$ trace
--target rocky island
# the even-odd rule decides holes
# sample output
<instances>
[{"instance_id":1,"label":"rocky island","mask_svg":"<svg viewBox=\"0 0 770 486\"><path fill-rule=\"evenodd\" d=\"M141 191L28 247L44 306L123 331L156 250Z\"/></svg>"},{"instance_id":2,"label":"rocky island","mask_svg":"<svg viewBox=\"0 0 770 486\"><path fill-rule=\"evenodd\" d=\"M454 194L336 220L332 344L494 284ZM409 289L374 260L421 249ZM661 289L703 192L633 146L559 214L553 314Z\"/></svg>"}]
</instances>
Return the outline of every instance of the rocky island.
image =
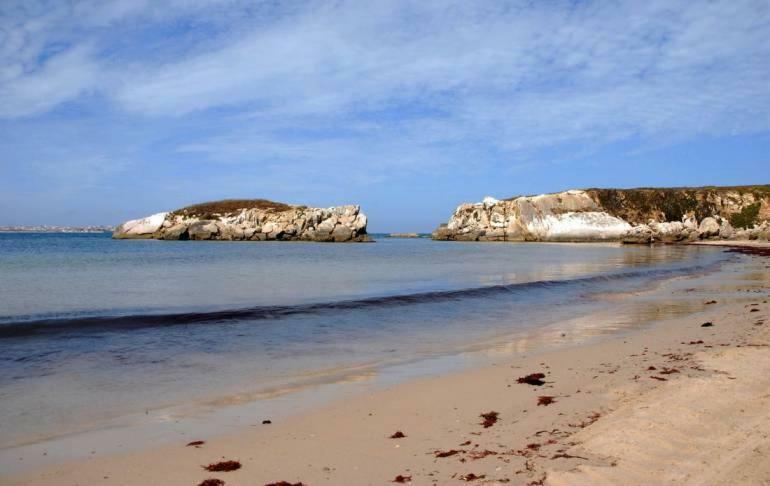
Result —
<instances>
[{"instance_id":1,"label":"rocky island","mask_svg":"<svg viewBox=\"0 0 770 486\"><path fill-rule=\"evenodd\" d=\"M564 192L534 196L524 196L501 200L488 197L479 203L464 203L457 208L447 224L443 224L434 231L432 237L437 240L472 241L543 241L566 242L597 241L622 241L628 243L681 242L709 239L727 239L736 240L767 239L770 234L770 185L757 186L680 188L603 189L569 190Z\"/></svg>"},{"instance_id":2,"label":"rocky island","mask_svg":"<svg viewBox=\"0 0 770 486\"><path fill-rule=\"evenodd\" d=\"M371 241L366 233L367 218L358 205L349 205L326 208L313 208L297 205L292 205L260 199L245 200L224 200L193 205L171 212L162 212L140 219L128 221L117 227L113 234L114 239L204 240L263 241L273 240L290 241L343 242L358 242Z\"/></svg>"}]
</instances>

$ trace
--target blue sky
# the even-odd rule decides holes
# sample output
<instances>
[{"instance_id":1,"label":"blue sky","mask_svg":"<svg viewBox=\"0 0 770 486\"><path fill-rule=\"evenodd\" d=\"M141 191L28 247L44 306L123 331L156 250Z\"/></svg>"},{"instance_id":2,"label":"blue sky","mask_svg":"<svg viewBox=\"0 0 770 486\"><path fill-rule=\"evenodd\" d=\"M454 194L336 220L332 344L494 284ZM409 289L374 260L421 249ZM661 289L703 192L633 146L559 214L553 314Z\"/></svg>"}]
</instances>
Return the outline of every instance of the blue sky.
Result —
<instances>
[{"instance_id":1,"label":"blue sky","mask_svg":"<svg viewBox=\"0 0 770 486\"><path fill-rule=\"evenodd\" d=\"M459 202L585 187L770 183L770 1L553 1L531 2L406 1L82 0L3 0L0 6L0 224L108 224L205 200L258 197L317 206L360 203L370 218L370 231L428 231L447 218Z\"/></svg>"}]
</instances>

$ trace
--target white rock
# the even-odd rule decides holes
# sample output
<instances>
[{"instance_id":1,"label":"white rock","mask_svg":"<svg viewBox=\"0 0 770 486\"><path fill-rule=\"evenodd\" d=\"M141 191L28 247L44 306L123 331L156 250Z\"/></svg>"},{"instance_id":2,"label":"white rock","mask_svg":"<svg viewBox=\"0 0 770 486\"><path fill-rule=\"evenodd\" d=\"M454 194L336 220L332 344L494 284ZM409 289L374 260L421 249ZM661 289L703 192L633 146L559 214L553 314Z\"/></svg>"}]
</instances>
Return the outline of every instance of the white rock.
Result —
<instances>
[{"instance_id":1,"label":"white rock","mask_svg":"<svg viewBox=\"0 0 770 486\"><path fill-rule=\"evenodd\" d=\"M720 225L714 217L705 217L701 222L698 229L699 235L701 238L705 238L719 235Z\"/></svg>"},{"instance_id":2,"label":"white rock","mask_svg":"<svg viewBox=\"0 0 770 486\"><path fill-rule=\"evenodd\" d=\"M114 233L115 238L149 237L161 228L169 212L160 212L147 217L134 220L127 221L119 226Z\"/></svg>"}]
</instances>

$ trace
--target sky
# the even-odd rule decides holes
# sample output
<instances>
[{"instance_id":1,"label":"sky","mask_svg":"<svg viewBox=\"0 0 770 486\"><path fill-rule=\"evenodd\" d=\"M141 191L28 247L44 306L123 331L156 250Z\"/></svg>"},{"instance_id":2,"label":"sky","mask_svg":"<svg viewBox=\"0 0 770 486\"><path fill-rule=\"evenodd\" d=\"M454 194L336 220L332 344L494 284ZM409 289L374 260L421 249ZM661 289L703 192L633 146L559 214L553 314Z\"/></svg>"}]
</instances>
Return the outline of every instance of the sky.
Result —
<instances>
[{"instance_id":1,"label":"sky","mask_svg":"<svg viewBox=\"0 0 770 486\"><path fill-rule=\"evenodd\" d=\"M203 201L230 198L261 198L320 207L356 203L369 217L369 231L429 231L446 220L460 202L590 187L683 186L770 183L770 1L491 1L106 0L1 0L0 5L0 225L70 225L111 224Z\"/></svg>"}]
</instances>

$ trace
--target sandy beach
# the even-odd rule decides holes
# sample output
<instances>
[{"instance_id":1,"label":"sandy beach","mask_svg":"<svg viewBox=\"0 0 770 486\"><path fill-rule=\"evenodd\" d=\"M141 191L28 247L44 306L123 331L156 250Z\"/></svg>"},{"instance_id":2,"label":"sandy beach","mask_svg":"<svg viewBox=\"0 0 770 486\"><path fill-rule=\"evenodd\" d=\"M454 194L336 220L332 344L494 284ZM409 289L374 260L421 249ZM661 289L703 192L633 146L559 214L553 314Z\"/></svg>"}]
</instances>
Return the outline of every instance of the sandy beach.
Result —
<instances>
[{"instance_id":1,"label":"sandy beach","mask_svg":"<svg viewBox=\"0 0 770 486\"><path fill-rule=\"evenodd\" d=\"M770 309L770 266L765 258L755 255L756 271L723 298L715 289L686 289L708 296L702 311L581 345L528 353L480 369L410 382L353 398L269 424L259 424L240 433L214 437L190 437L188 441L121 455L101 455L95 450L91 458L1 478L4 485L164 484L169 485L197 485L208 479L220 479L227 485L284 484L537 484L770 484L770 333L767 326ZM223 461L238 461L239 469L227 472L207 472L203 466ZM541 384L518 383L519 378L542 372ZM186 443L204 441L195 447Z\"/></svg>"}]
</instances>

